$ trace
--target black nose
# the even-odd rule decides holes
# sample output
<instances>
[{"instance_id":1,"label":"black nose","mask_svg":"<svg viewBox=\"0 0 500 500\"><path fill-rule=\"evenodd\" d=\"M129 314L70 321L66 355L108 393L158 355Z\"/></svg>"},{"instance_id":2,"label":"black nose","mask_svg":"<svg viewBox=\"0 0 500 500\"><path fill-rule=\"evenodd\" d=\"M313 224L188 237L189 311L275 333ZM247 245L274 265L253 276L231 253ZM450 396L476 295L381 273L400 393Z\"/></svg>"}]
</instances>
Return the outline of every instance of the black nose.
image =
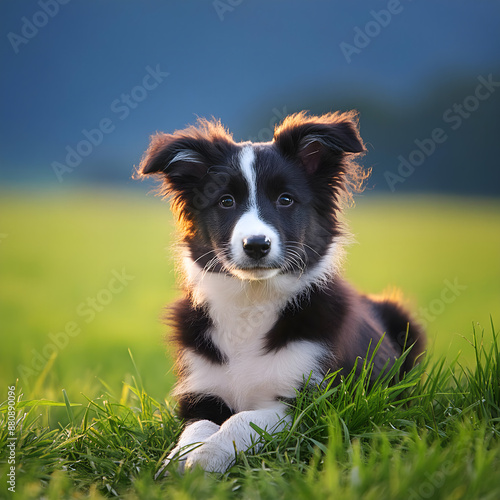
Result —
<instances>
[{"instance_id":1,"label":"black nose","mask_svg":"<svg viewBox=\"0 0 500 500\"><path fill-rule=\"evenodd\" d=\"M247 237L243 241L243 248L246 254L250 257L257 260L263 257L268 254L271 248L271 242L266 236L262 235Z\"/></svg>"}]
</instances>

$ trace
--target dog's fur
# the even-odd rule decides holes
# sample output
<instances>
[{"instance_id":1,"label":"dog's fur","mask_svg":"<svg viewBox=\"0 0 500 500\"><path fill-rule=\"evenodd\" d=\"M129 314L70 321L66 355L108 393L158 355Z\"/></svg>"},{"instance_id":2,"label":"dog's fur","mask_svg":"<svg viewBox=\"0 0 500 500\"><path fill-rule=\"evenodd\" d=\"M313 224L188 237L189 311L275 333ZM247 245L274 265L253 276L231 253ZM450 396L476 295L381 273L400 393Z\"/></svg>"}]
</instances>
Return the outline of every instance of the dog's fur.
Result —
<instances>
[{"instance_id":1,"label":"dog's fur","mask_svg":"<svg viewBox=\"0 0 500 500\"><path fill-rule=\"evenodd\" d=\"M401 354L405 345L414 345L401 368L409 371L424 348L424 334L397 302L358 294L340 277L340 264L347 233L341 221L342 204L360 185L367 174L354 159L365 150L358 132L355 112L311 116L301 113L287 117L276 129L272 143L236 143L218 121L199 120L197 125L178 132L154 135L139 168L140 175L159 175L163 181L161 193L170 198L182 243L185 296L174 305L170 318L178 348L177 367L179 380L175 390L180 415L188 424L166 462L178 457L181 468L199 465L208 471L225 471L234 461L235 453L253 446L257 435L250 422L271 433L283 428L288 420L285 401L295 396L305 383L320 383L327 373L341 369L345 375L380 342L375 358L373 375L374 379Z\"/></svg>"}]
</instances>

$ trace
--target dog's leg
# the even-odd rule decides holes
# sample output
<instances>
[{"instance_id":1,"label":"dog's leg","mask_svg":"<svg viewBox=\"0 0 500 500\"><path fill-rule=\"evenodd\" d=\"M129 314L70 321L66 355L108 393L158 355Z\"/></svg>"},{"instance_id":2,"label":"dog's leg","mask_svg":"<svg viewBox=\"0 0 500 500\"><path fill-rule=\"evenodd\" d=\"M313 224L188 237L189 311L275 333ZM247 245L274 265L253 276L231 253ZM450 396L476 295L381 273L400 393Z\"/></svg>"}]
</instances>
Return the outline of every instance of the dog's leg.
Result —
<instances>
[{"instance_id":1,"label":"dog's leg","mask_svg":"<svg viewBox=\"0 0 500 500\"><path fill-rule=\"evenodd\" d=\"M245 411L235 414L220 426L219 430L206 439L202 445L187 454L186 458L185 467L190 468L198 466L208 472L224 472L234 463L237 452L247 450L255 444L260 435L250 425L250 422L269 433L277 432L283 429L290 419L286 415L286 406L282 404L280 406L272 409Z\"/></svg>"}]
</instances>

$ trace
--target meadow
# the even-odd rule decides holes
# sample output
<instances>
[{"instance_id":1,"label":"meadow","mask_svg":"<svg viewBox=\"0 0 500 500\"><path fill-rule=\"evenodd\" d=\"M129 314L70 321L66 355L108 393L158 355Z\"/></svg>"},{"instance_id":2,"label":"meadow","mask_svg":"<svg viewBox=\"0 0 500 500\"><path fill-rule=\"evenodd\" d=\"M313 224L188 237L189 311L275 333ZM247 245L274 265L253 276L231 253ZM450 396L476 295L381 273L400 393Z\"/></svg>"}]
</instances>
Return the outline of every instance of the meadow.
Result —
<instances>
[{"instance_id":1,"label":"meadow","mask_svg":"<svg viewBox=\"0 0 500 500\"><path fill-rule=\"evenodd\" d=\"M166 329L161 320L162 308L179 294L173 263L175 240L167 204L140 191L98 189L94 187L83 190L2 191L0 205L0 312L2 335L0 362L1 400L6 400L9 385L17 387L17 498L99 498L103 495L137 498L287 498L342 496L348 498L474 498L497 498L500 493L500 402L498 350L493 341L500 317L500 203L495 200L441 197L360 197L346 216L356 240L348 248L344 274L363 292L378 293L398 288L429 334L429 352L425 365L395 386L380 385L379 389L368 392L361 382L346 381L344 393L332 390L301 397L294 409L294 428L282 436L261 435L266 444L256 457L239 456L237 464L222 478L207 477L198 471L181 478L174 473L162 483L151 479L167 449L173 445L179 429L168 394L173 383L172 348L164 339ZM0 435L2 480L0 496L6 494L6 446L8 438L4 403Z\"/></svg>"}]
</instances>

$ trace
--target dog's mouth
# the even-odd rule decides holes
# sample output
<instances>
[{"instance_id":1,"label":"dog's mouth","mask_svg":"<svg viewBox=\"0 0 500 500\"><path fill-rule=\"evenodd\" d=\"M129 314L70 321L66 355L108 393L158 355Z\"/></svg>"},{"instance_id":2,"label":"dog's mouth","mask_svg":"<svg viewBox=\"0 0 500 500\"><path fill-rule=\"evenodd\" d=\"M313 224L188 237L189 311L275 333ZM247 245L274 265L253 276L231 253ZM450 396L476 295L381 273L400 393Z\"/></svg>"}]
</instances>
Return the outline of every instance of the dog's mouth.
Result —
<instances>
[{"instance_id":1,"label":"dog's mouth","mask_svg":"<svg viewBox=\"0 0 500 500\"><path fill-rule=\"evenodd\" d=\"M280 268L276 267L260 266L255 266L251 267L240 267L231 269L231 273L240 279L245 280L266 280L272 278L280 273Z\"/></svg>"},{"instance_id":2,"label":"dog's mouth","mask_svg":"<svg viewBox=\"0 0 500 500\"><path fill-rule=\"evenodd\" d=\"M272 278L281 272L282 266L274 259L263 258L258 260L242 259L241 260L235 259L231 261L227 269L233 275L243 280L264 280Z\"/></svg>"},{"instance_id":3,"label":"dog's mouth","mask_svg":"<svg viewBox=\"0 0 500 500\"><path fill-rule=\"evenodd\" d=\"M293 261L284 260L279 262L275 260L260 259L262 260L253 262L246 260L239 262L232 261L224 262L225 271L230 274L242 280L267 280L278 275L287 274L299 274L304 272L303 267L297 267Z\"/></svg>"},{"instance_id":4,"label":"dog's mouth","mask_svg":"<svg viewBox=\"0 0 500 500\"><path fill-rule=\"evenodd\" d=\"M278 258L271 258L268 255L258 259L253 259L245 257L241 258L235 258L226 252L218 254L218 262L222 267L221 271L245 281L257 280L261 281L270 279L283 274L299 274L304 272L304 266L299 266L303 261L299 262L298 259L291 259L286 256L279 255Z\"/></svg>"}]
</instances>

